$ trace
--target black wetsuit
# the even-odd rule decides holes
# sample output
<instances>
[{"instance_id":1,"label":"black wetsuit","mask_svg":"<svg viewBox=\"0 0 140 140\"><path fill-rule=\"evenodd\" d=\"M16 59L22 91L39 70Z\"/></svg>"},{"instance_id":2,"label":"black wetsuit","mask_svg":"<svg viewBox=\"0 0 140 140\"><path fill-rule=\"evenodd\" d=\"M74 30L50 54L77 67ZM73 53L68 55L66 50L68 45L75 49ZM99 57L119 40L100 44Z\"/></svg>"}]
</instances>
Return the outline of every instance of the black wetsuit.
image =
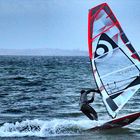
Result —
<instances>
[{"instance_id":1,"label":"black wetsuit","mask_svg":"<svg viewBox=\"0 0 140 140\"><path fill-rule=\"evenodd\" d=\"M99 90L91 89L87 91L85 91L85 92L81 94L80 101L81 109L80 110L91 120L98 120L98 117L96 111L88 104L91 103L94 101L94 93L97 92L99 93ZM89 92L93 92L93 95L91 99L89 101L87 98L87 94L91 93Z\"/></svg>"}]
</instances>

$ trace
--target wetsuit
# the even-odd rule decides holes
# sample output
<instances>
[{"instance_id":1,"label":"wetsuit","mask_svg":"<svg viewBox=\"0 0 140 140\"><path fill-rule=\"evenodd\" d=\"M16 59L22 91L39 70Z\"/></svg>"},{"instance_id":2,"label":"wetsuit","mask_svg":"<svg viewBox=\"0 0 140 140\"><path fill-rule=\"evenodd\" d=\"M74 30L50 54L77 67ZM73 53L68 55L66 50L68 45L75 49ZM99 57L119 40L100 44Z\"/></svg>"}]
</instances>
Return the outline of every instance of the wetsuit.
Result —
<instances>
[{"instance_id":1,"label":"wetsuit","mask_svg":"<svg viewBox=\"0 0 140 140\"><path fill-rule=\"evenodd\" d=\"M91 89L87 91L86 91L81 94L80 101L81 109L80 110L91 120L98 120L98 117L96 111L88 104L91 103L94 101L94 96L95 92L98 92L99 94L99 90ZM87 94L91 93L89 92L93 92L93 95L91 99L89 101L87 98Z\"/></svg>"}]
</instances>

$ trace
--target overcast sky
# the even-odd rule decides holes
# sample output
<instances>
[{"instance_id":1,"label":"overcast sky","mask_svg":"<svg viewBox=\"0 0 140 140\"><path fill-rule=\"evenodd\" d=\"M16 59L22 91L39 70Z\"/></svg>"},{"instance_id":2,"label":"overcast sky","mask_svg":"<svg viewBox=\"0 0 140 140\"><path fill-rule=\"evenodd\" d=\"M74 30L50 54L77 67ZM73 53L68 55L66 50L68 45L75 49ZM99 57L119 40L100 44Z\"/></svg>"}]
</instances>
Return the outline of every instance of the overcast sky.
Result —
<instances>
[{"instance_id":1,"label":"overcast sky","mask_svg":"<svg viewBox=\"0 0 140 140\"><path fill-rule=\"evenodd\" d=\"M88 9L93 7L100 3L107 2L113 11L117 18L121 24L124 31L133 45L139 48L140 28L140 0L0 0L0 48L7 48L11 49L24 48L28 49L49 48L72 49L83 50L87 50L87 25Z\"/></svg>"}]
</instances>

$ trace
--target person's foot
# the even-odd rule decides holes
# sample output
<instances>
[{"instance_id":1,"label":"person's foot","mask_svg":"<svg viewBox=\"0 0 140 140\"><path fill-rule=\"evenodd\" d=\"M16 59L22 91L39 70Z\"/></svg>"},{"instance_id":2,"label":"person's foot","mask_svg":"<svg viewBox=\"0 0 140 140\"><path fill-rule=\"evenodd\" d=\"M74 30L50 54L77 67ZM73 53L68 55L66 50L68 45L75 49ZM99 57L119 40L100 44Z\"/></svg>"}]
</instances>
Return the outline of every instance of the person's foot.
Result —
<instances>
[{"instance_id":1,"label":"person's foot","mask_svg":"<svg viewBox=\"0 0 140 140\"><path fill-rule=\"evenodd\" d=\"M98 117L93 116L93 120L94 120L98 121Z\"/></svg>"},{"instance_id":2,"label":"person's foot","mask_svg":"<svg viewBox=\"0 0 140 140\"><path fill-rule=\"evenodd\" d=\"M98 121L98 119L99 118L95 117L95 120Z\"/></svg>"}]
</instances>

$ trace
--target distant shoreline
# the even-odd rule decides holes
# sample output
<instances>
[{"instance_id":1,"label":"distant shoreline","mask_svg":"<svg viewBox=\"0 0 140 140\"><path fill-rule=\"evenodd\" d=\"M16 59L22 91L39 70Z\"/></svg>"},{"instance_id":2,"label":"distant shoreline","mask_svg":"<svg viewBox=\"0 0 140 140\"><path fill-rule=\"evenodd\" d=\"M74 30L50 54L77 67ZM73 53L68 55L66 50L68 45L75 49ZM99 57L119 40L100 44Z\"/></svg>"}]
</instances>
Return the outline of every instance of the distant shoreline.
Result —
<instances>
[{"instance_id":1,"label":"distant shoreline","mask_svg":"<svg viewBox=\"0 0 140 140\"><path fill-rule=\"evenodd\" d=\"M5 56L9 57L7 56L11 57L9 56L14 57L14 56L17 57L15 56L19 57L17 56L22 57L89 57L86 55L17 55L19 54L15 55L5 55L7 54L1 55L0 53L0 56Z\"/></svg>"},{"instance_id":2,"label":"distant shoreline","mask_svg":"<svg viewBox=\"0 0 140 140\"><path fill-rule=\"evenodd\" d=\"M87 51L75 50L71 50L55 49L0 49L0 56L3 56L1 55L6 56L88 56L88 52Z\"/></svg>"}]
</instances>

